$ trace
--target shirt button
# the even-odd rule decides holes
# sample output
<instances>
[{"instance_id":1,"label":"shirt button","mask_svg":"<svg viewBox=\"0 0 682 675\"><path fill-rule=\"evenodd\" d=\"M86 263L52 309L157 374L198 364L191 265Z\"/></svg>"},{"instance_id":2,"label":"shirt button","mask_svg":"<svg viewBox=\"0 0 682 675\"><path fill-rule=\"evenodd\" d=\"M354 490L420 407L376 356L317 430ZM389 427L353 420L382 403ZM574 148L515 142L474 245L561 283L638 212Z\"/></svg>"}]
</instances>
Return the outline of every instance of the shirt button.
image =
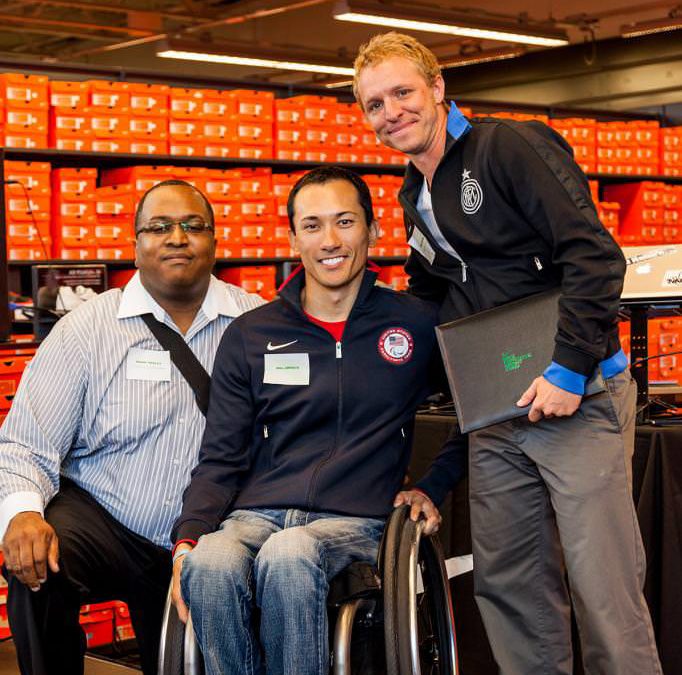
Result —
<instances>
[{"instance_id":1,"label":"shirt button","mask_svg":"<svg viewBox=\"0 0 682 675\"><path fill-rule=\"evenodd\" d=\"M171 504L171 500L166 500L165 503L166 506L170 506Z\"/></svg>"},{"instance_id":2,"label":"shirt button","mask_svg":"<svg viewBox=\"0 0 682 675\"><path fill-rule=\"evenodd\" d=\"M172 463L174 465L179 465L179 460L173 460Z\"/></svg>"},{"instance_id":3,"label":"shirt button","mask_svg":"<svg viewBox=\"0 0 682 675\"><path fill-rule=\"evenodd\" d=\"M185 420L184 418L179 418L178 422L181 424L184 424Z\"/></svg>"}]
</instances>

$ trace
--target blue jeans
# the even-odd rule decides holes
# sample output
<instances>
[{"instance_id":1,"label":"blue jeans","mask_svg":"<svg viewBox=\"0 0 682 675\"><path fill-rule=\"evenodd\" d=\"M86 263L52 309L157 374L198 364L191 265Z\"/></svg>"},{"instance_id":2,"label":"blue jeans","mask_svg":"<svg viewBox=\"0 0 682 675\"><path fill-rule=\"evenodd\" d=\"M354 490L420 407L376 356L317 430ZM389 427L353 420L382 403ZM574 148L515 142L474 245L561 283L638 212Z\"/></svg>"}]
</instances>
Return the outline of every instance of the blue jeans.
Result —
<instances>
[{"instance_id":1,"label":"blue jeans","mask_svg":"<svg viewBox=\"0 0 682 675\"><path fill-rule=\"evenodd\" d=\"M375 563L384 520L341 516L290 509L249 509L232 512L216 532L203 536L183 564L181 583L182 595L191 613L195 631L202 650L207 674L257 675L329 675L328 625L326 602L330 580L348 565L356 561ZM253 608L260 608L260 625L257 633Z\"/></svg>"}]
</instances>

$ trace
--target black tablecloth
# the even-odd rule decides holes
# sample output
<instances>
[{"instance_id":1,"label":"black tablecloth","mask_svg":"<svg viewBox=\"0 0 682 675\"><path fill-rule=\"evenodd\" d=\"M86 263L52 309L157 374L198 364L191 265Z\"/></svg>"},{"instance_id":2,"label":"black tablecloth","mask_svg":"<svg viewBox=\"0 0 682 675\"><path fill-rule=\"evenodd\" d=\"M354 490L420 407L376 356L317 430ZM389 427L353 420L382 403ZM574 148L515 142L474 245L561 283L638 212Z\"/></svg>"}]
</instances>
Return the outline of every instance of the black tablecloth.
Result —
<instances>
[{"instance_id":1,"label":"black tablecloth","mask_svg":"<svg viewBox=\"0 0 682 675\"><path fill-rule=\"evenodd\" d=\"M648 562L645 593L650 609L665 675L682 675L682 427L662 427L642 426L637 428L633 468L633 490ZM468 573L452 579L452 586L460 661L460 675L496 675L497 671L474 599L472 574ZM441 532L441 539L447 557L471 554L468 501L468 485L466 479L455 488L442 507L444 520ZM453 421L448 416L418 415L410 473L415 480L424 472L446 438ZM581 672L580 663L576 662L576 672Z\"/></svg>"}]
</instances>

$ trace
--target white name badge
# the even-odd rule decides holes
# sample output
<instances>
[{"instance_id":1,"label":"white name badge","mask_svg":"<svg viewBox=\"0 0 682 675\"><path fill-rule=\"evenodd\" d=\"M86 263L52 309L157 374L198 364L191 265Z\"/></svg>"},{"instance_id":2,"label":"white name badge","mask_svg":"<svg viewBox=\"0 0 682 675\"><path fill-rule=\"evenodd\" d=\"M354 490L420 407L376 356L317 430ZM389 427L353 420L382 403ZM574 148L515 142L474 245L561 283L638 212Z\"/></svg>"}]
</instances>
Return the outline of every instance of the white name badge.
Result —
<instances>
[{"instance_id":1,"label":"white name badge","mask_svg":"<svg viewBox=\"0 0 682 675\"><path fill-rule=\"evenodd\" d=\"M307 353L288 353L284 354L264 354L264 371L263 384L294 385L309 385L310 374L309 361L309 357Z\"/></svg>"},{"instance_id":2,"label":"white name badge","mask_svg":"<svg viewBox=\"0 0 682 675\"><path fill-rule=\"evenodd\" d=\"M162 381L170 381L171 377L171 364L169 351L153 350L149 350L138 348L130 348L126 362L126 379L131 380Z\"/></svg>"},{"instance_id":3,"label":"white name badge","mask_svg":"<svg viewBox=\"0 0 682 675\"><path fill-rule=\"evenodd\" d=\"M432 265L435 258L435 251L429 242L420 230L415 226L413 229L412 235L408 241L408 245L423 255L428 261Z\"/></svg>"}]
</instances>

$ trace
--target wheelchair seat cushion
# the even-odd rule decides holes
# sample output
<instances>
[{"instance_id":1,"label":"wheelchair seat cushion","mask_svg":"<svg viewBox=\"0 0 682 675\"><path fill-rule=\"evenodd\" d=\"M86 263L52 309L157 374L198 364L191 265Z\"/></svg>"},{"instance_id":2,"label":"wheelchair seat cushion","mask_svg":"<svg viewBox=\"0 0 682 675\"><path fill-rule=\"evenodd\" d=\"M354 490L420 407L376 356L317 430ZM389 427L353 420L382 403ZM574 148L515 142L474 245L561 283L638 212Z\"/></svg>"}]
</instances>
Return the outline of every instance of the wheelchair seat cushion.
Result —
<instances>
[{"instance_id":1,"label":"wheelchair seat cushion","mask_svg":"<svg viewBox=\"0 0 682 675\"><path fill-rule=\"evenodd\" d=\"M367 597L377 593L381 590L381 583L377 568L373 565L363 562L353 562L330 581L328 604L336 607L354 599Z\"/></svg>"}]
</instances>

